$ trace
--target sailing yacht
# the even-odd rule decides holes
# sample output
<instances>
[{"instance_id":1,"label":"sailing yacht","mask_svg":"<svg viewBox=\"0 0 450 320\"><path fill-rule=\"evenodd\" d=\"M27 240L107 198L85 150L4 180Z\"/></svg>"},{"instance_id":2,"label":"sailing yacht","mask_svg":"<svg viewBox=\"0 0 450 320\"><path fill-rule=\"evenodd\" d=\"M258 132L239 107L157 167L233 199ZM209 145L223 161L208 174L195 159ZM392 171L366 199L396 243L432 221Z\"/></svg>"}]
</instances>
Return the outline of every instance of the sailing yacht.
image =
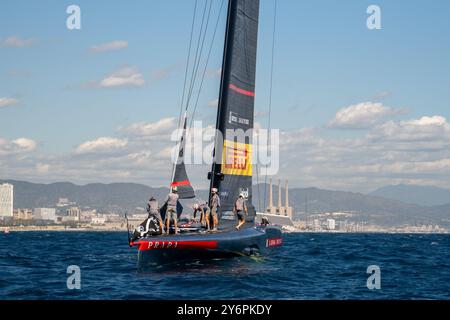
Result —
<instances>
[{"instance_id":1,"label":"sailing yacht","mask_svg":"<svg viewBox=\"0 0 450 320\"><path fill-rule=\"evenodd\" d=\"M206 232L200 229L179 234L150 236L129 242L131 247L138 247L138 265L142 266L149 262L173 262L182 259L251 255L268 253L271 249L282 245L283 240L281 228L269 224L255 225L256 210L252 203L252 135L245 137L245 141L238 141L232 133L238 130L245 132L254 128L255 82L259 9L260 0L229 0L224 50L216 127L221 136L216 138L212 169L208 176L210 183L210 191L216 187L221 201L219 217L219 229L214 232ZM180 199L187 199L195 197L195 192L189 180L183 159L184 154L187 119L186 114L182 122L184 131L179 146L179 152L174 171L171 187L177 187ZM240 194L244 194L247 202L248 212L245 225L239 230L235 230L236 220L233 209L236 200ZM161 213L164 219L165 211L163 206Z\"/></svg>"}]
</instances>

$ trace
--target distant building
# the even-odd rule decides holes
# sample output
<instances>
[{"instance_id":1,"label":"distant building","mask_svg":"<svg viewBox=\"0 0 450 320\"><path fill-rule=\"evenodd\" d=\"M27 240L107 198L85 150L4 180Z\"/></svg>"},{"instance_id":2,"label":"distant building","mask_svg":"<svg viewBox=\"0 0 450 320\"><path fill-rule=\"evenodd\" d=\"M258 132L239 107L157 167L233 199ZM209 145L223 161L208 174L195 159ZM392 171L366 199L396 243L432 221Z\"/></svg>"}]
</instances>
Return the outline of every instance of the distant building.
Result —
<instances>
[{"instance_id":1,"label":"distant building","mask_svg":"<svg viewBox=\"0 0 450 320\"><path fill-rule=\"evenodd\" d=\"M54 208L35 208L34 211L34 219L37 220L50 220L54 222L57 222L56 209Z\"/></svg>"},{"instance_id":2,"label":"distant building","mask_svg":"<svg viewBox=\"0 0 450 320\"><path fill-rule=\"evenodd\" d=\"M74 216L61 216L63 217L58 217L58 222L66 223L69 222L78 222L78 217Z\"/></svg>"},{"instance_id":3,"label":"distant building","mask_svg":"<svg viewBox=\"0 0 450 320\"><path fill-rule=\"evenodd\" d=\"M58 207L68 207L66 206L74 205L74 202L72 202L67 198L59 198L58 203L55 205Z\"/></svg>"},{"instance_id":4,"label":"distant building","mask_svg":"<svg viewBox=\"0 0 450 320\"><path fill-rule=\"evenodd\" d=\"M13 213L14 220L32 220L33 218L33 213L31 209L15 209Z\"/></svg>"},{"instance_id":5,"label":"distant building","mask_svg":"<svg viewBox=\"0 0 450 320\"><path fill-rule=\"evenodd\" d=\"M13 185L11 184L6 183L0 185L0 217L13 217Z\"/></svg>"},{"instance_id":6,"label":"distant building","mask_svg":"<svg viewBox=\"0 0 450 320\"><path fill-rule=\"evenodd\" d=\"M97 215L92 217L91 220L91 224L98 225L102 225L106 223L107 218L106 216L101 214L102 215Z\"/></svg>"},{"instance_id":7,"label":"distant building","mask_svg":"<svg viewBox=\"0 0 450 320\"><path fill-rule=\"evenodd\" d=\"M86 211L82 211L81 214L81 221L86 222L91 222L93 218L97 216L97 212L94 208L94 210Z\"/></svg>"},{"instance_id":8,"label":"distant building","mask_svg":"<svg viewBox=\"0 0 450 320\"><path fill-rule=\"evenodd\" d=\"M336 221L333 219L327 219L327 229L330 230L335 230L336 228Z\"/></svg>"},{"instance_id":9,"label":"distant building","mask_svg":"<svg viewBox=\"0 0 450 320\"><path fill-rule=\"evenodd\" d=\"M119 222L123 222L124 218L122 217L118 214L110 213L105 215L106 219L106 222L113 223ZM144 221L146 219L145 217Z\"/></svg>"},{"instance_id":10,"label":"distant building","mask_svg":"<svg viewBox=\"0 0 450 320\"><path fill-rule=\"evenodd\" d=\"M320 220L318 219L314 219L313 222L313 230L315 231L319 231L323 228L321 228Z\"/></svg>"},{"instance_id":11,"label":"distant building","mask_svg":"<svg viewBox=\"0 0 450 320\"><path fill-rule=\"evenodd\" d=\"M80 221L81 219L81 212L80 208L76 207L72 207L68 209L67 210L67 215L70 217L74 217L76 221Z\"/></svg>"}]
</instances>

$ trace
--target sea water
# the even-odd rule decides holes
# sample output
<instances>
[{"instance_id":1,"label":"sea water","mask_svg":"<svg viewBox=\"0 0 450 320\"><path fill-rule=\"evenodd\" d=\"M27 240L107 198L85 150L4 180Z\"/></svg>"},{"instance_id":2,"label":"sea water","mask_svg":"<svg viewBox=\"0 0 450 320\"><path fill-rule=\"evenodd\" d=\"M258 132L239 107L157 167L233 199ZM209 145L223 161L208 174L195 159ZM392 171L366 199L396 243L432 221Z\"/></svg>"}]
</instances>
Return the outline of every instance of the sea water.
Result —
<instances>
[{"instance_id":1,"label":"sea water","mask_svg":"<svg viewBox=\"0 0 450 320\"><path fill-rule=\"evenodd\" d=\"M283 247L275 249L271 255L263 257L243 257L205 261L195 261L167 266L155 266L144 272L137 272L137 250L128 246L126 233L116 232L13 232L9 234L0 234L0 299L240 299L450 299L450 234L361 234L299 233L286 234ZM368 280L373 274L367 272L369 266L379 266L379 290L369 285ZM70 271L78 269L69 266L79 266L79 288L67 285L74 276Z\"/></svg>"}]
</instances>

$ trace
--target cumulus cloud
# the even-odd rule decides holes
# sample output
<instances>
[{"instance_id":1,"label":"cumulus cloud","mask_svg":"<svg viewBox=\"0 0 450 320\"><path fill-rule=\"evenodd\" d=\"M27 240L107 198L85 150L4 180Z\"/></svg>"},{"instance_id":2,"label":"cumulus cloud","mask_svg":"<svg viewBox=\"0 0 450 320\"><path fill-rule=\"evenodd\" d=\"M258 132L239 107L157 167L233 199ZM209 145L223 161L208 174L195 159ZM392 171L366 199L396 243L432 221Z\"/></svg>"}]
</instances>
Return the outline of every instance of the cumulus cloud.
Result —
<instances>
[{"instance_id":1,"label":"cumulus cloud","mask_svg":"<svg viewBox=\"0 0 450 320\"><path fill-rule=\"evenodd\" d=\"M26 138L19 138L12 141L5 140L0 138L0 155L7 155L24 153L29 152L36 150L37 146L37 145L36 141Z\"/></svg>"},{"instance_id":2,"label":"cumulus cloud","mask_svg":"<svg viewBox=\"0 0 450 320\"><path fill-rule=\"evenodd\" d=\"M0 107L4 107L14 105L18 103L18 100L13 98L4 97L0 97Z\"/></svg>"},{"instance_id":3,"label":"cumulus cloud","mask_svg":"<svg viewBox=\"0 0 450 320\"><path fill-rule=\"evenodd\" d=\"M281 151L280 158L281 166L279 175L290 176L293 183L305 186L314 186L322 188L346 190L365 192L389 184L411 183L426 185L433 185L450 188L450 125L443 116L426 116L421 118L404 121L391 121L375 126L366 134L350 138L345 138L334 135L329 136L327 130L318 128L304 129L283 132L281 139Z\"/></svg>"},{"instance_id":4,"label":"cumulus cloud","mask_svg":"<svg viewBox=\"0 0 450 320\"><path fill-rule=\"evenodd\" d=\"M101 80L88 83L82 87L89 88L104 88L127 87L139 87L145 85L145 80L143 75L139 71L136 67L126 67L112 73Z\"/></svg>"},{"instance_id":5,"label":"cumulus cloud","mask_svg":"<svg viewBox=\"0 0 450 320\"><path fill-rule=\"evenodd\" d=\"M405 141L439 141L450 138L450 125L444 117L440 116L424 116L419 119L415 119L406 121L394 122L396 121L389 121L374 128L368 135L369 139L374 140Z\"/></svg>"},{"instance_id":6,"label":"cumulus cloud","mask_svg":"<svg viewBox=\"0 0 450 320\"><path fill-rule=\"evenodd\" d=\"M443 116L435 115L400 121L389 121L374 126L367 132L360 132L356 135L342 137L323 127L304 128L282 131L280 138L280 169L277 177L289 177L292 185L367 192L384 185L406 183L423 184L450 187L450 127L448 122ZM170 139L171 134L177 126L177 118L164 118L154 122L134 124L118 131L119 138L104 137L83 143L76 147L72 153L52 157L24 152L36 148L36 144L24 138L11 141L0 140L0 175L4 172L14 172L16 178L48 177L49 181L62 180L89 182L109 182L122 181L139 182L156 186L166 184L170 180L172 164L170 160L176 143ZM188 172L193 183L201 186L206 185L205 172L210 169L208 165L188 165ZM206 157L212 153L204 151Z\"/></svg>"},{"instance_id":7,"label":"cumulus cloud","mask_svg":"<svg viewBox=\"0 0 450 320\"><path fill-rule=\"evenodd\" d=\"M92 46L89 50L93 53L102 53L107 51L111 51L120 50L128 47L128 42L126 41L120 40L116 40L111 42L110 42Z\"/></svg>"},{"instance_id":8,"label":"cumulus cloud","mask_svg":"<svg viewBox=\"0 0 450 320\"><path fill-rule=\"evenodd\" d=\"M75 149L75 153L78 154L103 153L108 153L122 149L128 145L128 140L124 139L120 139L108 137L100 137L100 138L90 141L85 142L81 144Z\"/></svg>"},{"instance_id":9,"label":"cumulus cloud","mask_svg":"<svg viewBox=\"0 0 450 320\"><path fill-rule=\"evenodd\" d=\"M28 47L34 45L36 42L37 44L37 39L33 38L28 38L28 39L17 37L19 36L10 36L3 41L3 46L8 47L14 47L18 48L23 47Z\"/></svg>"},{"instance_id":10,"label":"cumulus cloud","mask_svg":"<svg viewBox=\"0 0 450 320\"><path fill-rule=\"evenodd\" d=\"M13 140L12 143L17 146L20 150L27 151L32 151L36 149L37 145L37 143L33 140L26 138L18 138L20 139Z\"/></svg>"},{"instance_id":11,"label":"cumulus cloud","mask_svg":"<svg viewBox=\"0 0 450 320\"><path fill-rule=\"evenodd\" d=\"M133 124L129 126L121 130L125 132L125 133L137 136L156 137L170 133L177 128L176 118L170 117L168 118L163 118L153 123L139 123Z\"/></svg>"},{"instance_id":12,"label":"cumulus cloud","mask_svg":"<svg viewBox=\"0 0 450 320\"><path fill-rule=\"evenodd\" d=\"M384 106L382 103L364 102L341 109L336 114L333 120L329 123L329 127L339 129L366 129L371 127L390 116L391 116L406 112L404 109L396 109Z\"/></svg>"},{"instance_id":13,"label":"cumulus cloud","mask_svg":"<svg viewBox=\"0 0 450 320\"><path fill-rule=\"evenodd\" d=\"M50 169L50 165L42 163L37 163L36 166L36 170L38 174L44 174L48 173Z\"/></svg>"}]
</instances>

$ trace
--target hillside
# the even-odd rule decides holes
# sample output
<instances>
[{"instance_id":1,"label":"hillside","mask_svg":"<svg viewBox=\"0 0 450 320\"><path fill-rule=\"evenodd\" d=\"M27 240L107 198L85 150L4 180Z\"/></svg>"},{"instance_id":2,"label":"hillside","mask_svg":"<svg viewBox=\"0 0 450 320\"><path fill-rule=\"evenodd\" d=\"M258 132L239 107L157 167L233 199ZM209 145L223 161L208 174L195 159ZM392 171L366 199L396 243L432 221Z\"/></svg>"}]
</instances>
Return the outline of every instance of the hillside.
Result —
<instances>
[{"instance_id":1,"label":"hillside","mask_svg":"<svg viewBox=\"0 0 450 320\"><path fill-rule=\"evenodd\" d=\"M354 213L359 220L386 226L421 223L448 224L450 216L450 204L446 205L430 207L420 206L386 198L349 192L326 190L314 188L291 188L290 193L290 203L294 208L296 212L304 212L306 207L308 214L345 211ZM126 183L77 185L65 182L61 183L41 184L10 180L0 181L14 184L14 208L54 207L59 198L68 198L83 207L89 207L104 211L114 211L120 213L131 212L137 207L144 207L150 195L155 196L159 199L164 199L168 192L167 188L154 188L140 184ZM259 187L261 198L258 197L258 187L254 186L254 204L257 209L264 207L264 187L268 196L267 186L260 183ZM207 199L207 191L201 190L196 192L199 198ZM274 197L275 205L278 197L277 189L274 187ZM284 204L284 188L283 190L283 206Z\"/></svg>"}]
</instances>

